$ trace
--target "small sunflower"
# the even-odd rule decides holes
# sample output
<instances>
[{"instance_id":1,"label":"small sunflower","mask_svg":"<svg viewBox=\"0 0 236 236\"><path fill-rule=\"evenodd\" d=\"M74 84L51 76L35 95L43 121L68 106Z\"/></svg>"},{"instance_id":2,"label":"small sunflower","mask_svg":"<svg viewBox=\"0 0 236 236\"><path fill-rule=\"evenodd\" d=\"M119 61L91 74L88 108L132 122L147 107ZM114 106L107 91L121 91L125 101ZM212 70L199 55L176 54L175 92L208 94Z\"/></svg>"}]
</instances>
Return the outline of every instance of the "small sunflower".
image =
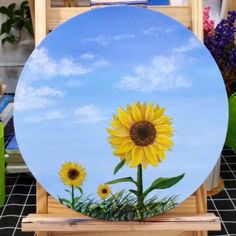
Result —
<instances>
[{"instance_id":1,"label":"small sunflower","mask_svg":"<svg viewBox=\"0 0 236 236\"><path fill-rule=\"evenodd\" d=\"M65 162L62 166L60 170L59 175L63 183L68 186L72 187L77 187L81 186L84 181L86 177L86 173L84 168L80 165L76 163L70 162Z\"/></svg>"},{"instance_id":2,"label":"small sunflower","mask_svg":"<svg viewBox=\"0 0 236 236\"><path fill-rule=\"evenodd\" d=\"M122 160L125 160L130 167L135 167L141 164L145 169L149 163L153 166L157 166L161 161L165 159L165 151L170 150L173 145L171 138L173 135L173 130L171 124L171 117L164 115L165 109L159 107L158 105L154 106L153 103L147 104L133 103L133 106L127 105L126 110L118 108L118 115L113 115L113 120L111 123L112 129L106 129L110 135L108 139L113 148L115 149L113 154L117 156Z\"/></svg>"},{"instance_id":3,"label":"small sunflower","mask_svg":"<svg viewBox=\"0 0 236 236\"><path fill-rule=\"evenodd\" d=\"M100 198L104 200L104 199L108 198L111 194L111 190L109 186L104 184L103 184L99 186L97 192Z\"/></svg>"}]
</instances>

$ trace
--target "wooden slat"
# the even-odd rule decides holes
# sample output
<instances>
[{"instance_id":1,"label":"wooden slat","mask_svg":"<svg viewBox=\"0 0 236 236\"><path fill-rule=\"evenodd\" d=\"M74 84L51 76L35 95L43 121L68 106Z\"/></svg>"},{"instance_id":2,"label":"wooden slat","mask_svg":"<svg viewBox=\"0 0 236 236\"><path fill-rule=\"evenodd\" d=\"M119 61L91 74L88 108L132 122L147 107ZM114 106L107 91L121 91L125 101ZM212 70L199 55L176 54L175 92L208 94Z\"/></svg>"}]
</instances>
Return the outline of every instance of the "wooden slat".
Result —
<instances>
[{"instance_id":1,"label":"wooden slat","mask_svg":"<svg viewBox=\"0 0 236 236\"><path fill-rule=\"evenodd\" d=\"M191 9L192 27L192 31L199 39L199 40L203 41L203 1L201 0L190 0Z\"/></svg>"},{"instance_id":2,"label":"wooden slat","mask_svg":"<svg viewBox=\"0 0 236 236\"><path fill-rule=\"evenodd\" d=\"M131 232L135 231L142 232L160 231L164 230L173 231L177 230L190 231L215 230L220 230L220 219L213 214L209 213L207 214L182 214L184 215L176 214L167 214L149 219L144 222L133 221L113 222L101 221L90 218L77 218L70 215L63 214L62 216L56 215L52 215L48 214L44 215L37 214L31 214L22 220L22 231L26 232L30 232L36 230L43 232L43 231L52 232L58 231L75 232Z\"/></svg>"},{"instance_id":3,"label":"wooden slat","mask_svg":"<svg viewBox=\"0 0 236 236\"><path fill-rule=\"evenodd\" d=\"M38 214L47 213L48 209L48 196L47 192L43 189L39 183L37 181L36 186L36 213ZM46 232L37 232L37 236L48 236L48 233ZM37 229L33 230L36 231L36 230Z\"/></svg>"},{"instance_id":4,"label":"wooden slat","mask_svg":"<svg viewBox=\"0 0 236 236\"><path fill-rule=\"evenodd\" d=\"M49 7L48 10L48 18L47 22L48 30L52 30L54 29L61 24L71 18L75 16L83 13L98 7ZM169 6L163 7L149 6L148 9L160 12L165 14L169 16L178 21L187 27L191 27L191 19L190 14L191 16L190 8L187 6L179 6L167 7Z\"/></svg>"},{"instance_id":5,"label":"wooden slat","mask_svg":"<svg viewBox=\"0 0 236 236\"><path fill-rule=\"evenodd\" d=\"M162 7L156 6L148 6L147 9L160 12L170 17L171 17L188 28L191 28L192 24L191 19L191 14L190 7L188 6L160 6Z\"/></svg>"},{"instance_id":6,"label":"wooden slat","mask_svg":"<svg viewBox=\"0 0 236 236\"><path fill-rule=\"evenodd\" d=\"M50 232L50 236L89 236L121 236L120 232L111 232L99 233L101 232L93 233L86 233L88 232L82 233L80 231L79 235L77 232ZM195 236L193 231L186 231L185 232L181 231L159 231L158 234L158 236ZM122 236L144 236L144 232L140 231L141 232L134 231L132 232L127 232L122 233ZM153 231L149 232L148 231L148 236L157 236L157 232ZM145 235L147 235L146 233L145 231Z\"/></svg>"},{"instance_id":7,"label":"wooden slat","mask_svg":"<svg viewBox=\"0 0 236 236\"><path fill-rule=\"evenodd\" d=\"M34 4L35 10L35 30L35 45L37 46L41 41L41 40L45 38L47 33L47 17L46 0L39 0L41 1L35 0Z\"/></svg>"}]
</instances>

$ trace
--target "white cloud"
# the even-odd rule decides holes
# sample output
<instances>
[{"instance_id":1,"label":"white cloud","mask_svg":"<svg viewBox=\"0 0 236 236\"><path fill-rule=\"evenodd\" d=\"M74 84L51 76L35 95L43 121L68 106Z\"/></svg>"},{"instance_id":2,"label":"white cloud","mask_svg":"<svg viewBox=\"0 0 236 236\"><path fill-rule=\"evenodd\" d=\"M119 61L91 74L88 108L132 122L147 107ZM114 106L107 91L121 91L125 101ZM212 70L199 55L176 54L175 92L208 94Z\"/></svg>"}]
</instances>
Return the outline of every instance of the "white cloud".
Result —
<instances>
[{"instance_id":1,"label":"white cloud","mask_svg":"<svg viewBox=\"0 0 236 236\"><path fill-rule=\"evenodd\" d=\"M85 39L86 41L95 42L103 46L104 46L113 42L117 42L128 39L132 39L136 37L132 34L121 34L119 35L110 36L104 35L100 35L94 38L91 38Z\"/></svg>"},{"instance_id":2,"label":"white cloud","mask_svg":"<svg viewBox=\"0 0 236 236\"><path fill-rule=\"evenodd\" d=\"M34 51L28 64L31 75L28 80L34 80L38 79L49 78L53 76L77 76L86 74L92 71L97 68L106 66L110 64L107 60L103 58L99 58L94 55L90 53L82 54L80 59L85 59L89 60L96 59L89 63L87 62L85 66L80 62L76 62L73 58L65 57L57 60L50 56L47 49L42 46Z\"/></svg>"},{"instance_id":3,"label":"white cloud","mask_svg":"<svg viewBox=\"0 0 236 236\"><path fill-rule=\"evenodd\" d=\"M47 87L49 86L44 86L37 88L30 86L29 86L22 85L17 88L17 93L16 98L14 104L14 108L17 110L23 111L33 109L42 109L51 105L54 104L54 99L59 98L63 96L63 92L55 88Z\"/></svg>"},{"instance_id":4,"label":"white cloud","mask_svg":"<svg viewBox=\"0 0 236 236\"><path fill-rule=\"evenodd\" d=\"M191 84L189 80L187 80L178 74L186 63L186 59L184 56L177 54L172 54L170 55L162 55L154 57L149 64L136 66L133 71L133 74L131 75L124 76L120 82L119 81L118 87L127 90L137 90L145 92L147 91L164 90L172 90L189 87Z\"/></svg>"},{"instance_id":5,"label":"white cloud","mask_svg":"<svg viewBox=\"0 0 236 236\"><path fill-rule=\"evenodd\" d=\"M24 119L24 122L31 123L40 123L46 121L50 121L61 120L65 118L65 116L61 111L57 110L54 110L47 112L39 117L37 116L28 117Z\"/></svg>"},{"instance_id":6,"label":"white cloud","mask_svg":"<svg viewBox=\"0 0 236 236\"><path fill-rule=\"evenodd\" d=\"M191 36L188 40L188 42L177 48L173 49L170 54L165 54L153 57L149 64L141 65L136 66L133 70L133 74L124 76L118 84L117 86L122 89L127 90L137 90L145 92L145 91L166 90L173 90L183 88L187 88L191 86L191 81L185 78L181 75L182 69L187 66L187 64L191 63L195 60L185 54L202 46L201 44L195 37ZM148 33L152 33L154 29L150 28Z\"/></svg>"},{"instance_id":7,"label":"white cloud","mask_svg":"<svg viewBox=\"0 0 236 236\"><path fill-rule=\"evenodd\" d=\"M163 33L167 34L172 32L176 30L177 28L178 27L166 28L162 29L164 28L150 27L146 29L142 32L142 33L147 36L158 36L163 34Z\"/></svg>"},{"instance_id":8,"label":"white cloud","mask_svg":"<svg viewBox=\"0 0 236 236\"><path fill-rule=\"evenodd\" d=\"M94 105L86 105L79 107L75 109L74 113L75 119L76 122L81 123L95 123L103 121L107 119L104 115L102 111L97 107Z\"/></svg>"},{"instance_id":9,"label":"white cloud","mask_svg":"<svg viewBox=\"0 0 236 236\"><path fill-rule=\"evenodd\" d=\"M196 49L201 47L201 43L200 42L196 37L193 36L189 38L187 43L186 43L179 47L174 50L176 52L183 53Z\"/></svg>"},{"instance_id":10,"label":"white cloud","mask_svg":"<svg viewBox=\"0 0 236 236\"><path fill-rule=\"evenodd\" d=\"M42 75L47 77L59 75L60 76L80 75L85 74L89 72L89 70L80 64L75 62L74 61L74 60L70 58L65 58L67 57L57 60L56 60L48 55L48 51L46 48L42 47L40 48L39 48L34 51L28 64L30 70L36 75L42 76Z\"/></svg>"},{"instance_id":11,"label":"white cloud","mask_svg":"<svg viewBox=\"0 0 236 236\"><path fill-rule=\"evenodd\" d=\"M94 54L87 52L89 53L85 53L80 56L81 59L85 59L90 60L94 59L96 56Z\"/></svg>"}]
</instances>

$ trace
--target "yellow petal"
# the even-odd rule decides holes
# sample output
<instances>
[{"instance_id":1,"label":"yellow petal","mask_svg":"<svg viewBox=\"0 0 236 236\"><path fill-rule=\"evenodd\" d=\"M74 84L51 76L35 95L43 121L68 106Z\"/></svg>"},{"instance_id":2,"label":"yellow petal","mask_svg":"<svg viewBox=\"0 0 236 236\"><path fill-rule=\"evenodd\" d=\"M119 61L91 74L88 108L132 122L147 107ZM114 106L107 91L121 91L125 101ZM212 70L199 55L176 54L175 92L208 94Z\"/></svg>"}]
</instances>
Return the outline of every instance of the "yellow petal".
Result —
<instances>
[{"instance_id":1,"label":"yellow petal","mask_svg":"<svg viewBox=\"0 0 236 236\"><path fill-rule=\"evenodd\" d=\"M120 155L126 153L130 151L134 148L134 143L131 141L126 141L124 142L114 151L114 155Z\"/></svg>"},{"instance_id":2,"label":"yellow petal","mask_svg":"<svg viewBox=\"0 0 236 236\"><path fill-rule=\"evenodd\" d=\"M142 166L145 170L147 167L149 162L148 161L145 156L144 158L143 156L142 161Z\"/></svg>"},{"instance_id":3,"label":"yellow petal","mask_svg":"<svg viewBox=\"0 0 236 236\"><path fill-rule=\"evenodd\" d=\"M171 120L171 118L167 116L161 116L161 117L153 121L154 125L158 125L165 124L167 122L168 124Z\"/></svg>"},{"instance_id":4,"label":"yellow petal","mask_svg":"<svg viewBox=\"0 0 236 236\"><path fill-rule=\"evenodd\" d=\"M141 164L143 156L144 156L143 148L142 147L134 146L133 150L132 151L132 159L130 163L130 167L135 167L139 165L140 164Z\"/></svg>"},{"instance_id":5,"label":"yellow petal","mask_svg":"<svg viewBox=\"0 0 236 236\"><path fill-rule=\"evenodd\" d=\"M163 115L165 111L165 109L164 108L160 108L156 110L155 111L155 119L159 118L159 117L163 116Z\"/></svg>"},{"instance_id":6,"label":"yellow petal","mask_svg":"<svg viewBox=\"0 0 236 236\"><path fill-rule=\"evenodd\" d=\"M128 129L118 120L112 120L114 121L110 122L110 125L115 128L118 129Z\"/></svg>"},{"instance_id":7,"label":"yellow petal","mask_svg":"<svg viewBox=\"0 0 236 236\"><path fill-rule=\"evenodd\" d=\"M118 116L120 121L125 127L130 128L130 126L131 126L133 122L131 116L120 108L118 108Z\"/></svg>"},{"instance_id":8,"label":"yellow petal","mask_svg":"<svg viewBox=\"0 0 236 236\"><path fill-rule=\"evenodd\" d=\"M141 116L142 114L142 119L145 119L146 105L146 103L143 103L140 108Z\"/></svg>"},{"instance_id":9,"label":"yellow petal","mask_svg":"<svg viewBox=\"0 0 236 236\"><path fill-rule=\"evenodd\" d=\"M119 137L129 137L129 133L127 129L127 131L123 129L117 129L111 130L113 129L107 129L108 133L114 136Z\"/></svg>"},{"instance_id":10,"label":"yellow petal","mask_svg":"<svg viewBox=\"0 0 236 236\"><path fill-rule=\"evenodd\" d=\"M153 121L154 117L154 114L153 103L150 103L147 108L145 112L145 119L149 121Z\"/></svg>"},{"instance_id":11,"label":"yellow petal","mask_svg":"<svg viewBox=\"0 0 236 236\"><path fill-rule=\"evenodd\" d=\"M165 145L172 146L173 144L172 140L168 137L163 135L158 135L157 140L158 143L167 144Z\"/></svg>"},{"instance_id":12,"label":"yellow petal","mask_svg":"<svg viewBox=\"0 0 236 236\"><path fill-rule=\"evenodd\" d=\"M167 125L159 125L155 126L155 127L158 133L165 133L172 134L173 132L173 130L171 126Z\"/></svg>"},{"instance_id":13,"label":"yellow petal","mask_svg":"<svg viewBox=\"0 0 236 236\"><path fill-rule=\"evenodd\" d=\"M136 104L134 103L133 102L132 109L132 114L135 121L141 121L142 120L142 116L140 110Z\"/></svg>"},{"instance_id":14,"label":"yellow petal","mask_svg":"<svg viewBox=\"0 0 236 236\"><path fill-rule=\"evenodd\" d=\"M151 145L150 145L144 148L145 157L147 158L147 159L154 167L157 166L158 163L157 158L157 157L153 151L153 148L152 150Z\"/></svg>"},{"instance_id":15,"label":"yellow petal","mask_svg":"<svg viewBox=\"0 0 236 236\"><path fill-rule=\"evenodd\" d=\"M118 137L112 136L108 138L109 143L115 145L120 145L125 141L131 140L127 137Z\"/></svg>"},{"instance_id":16,"label":"yellow petal","mask_svg":"<svg viewBox=\"0 0 236 236\"><path fill-rule=\"evenodd\" d=\"M154 142L155 147L155 151L158 157L159 161L163 161L165 158L165 154L164 150L160 149Z\"/></svg>"},{"instance_id":17,"label":"yellow petal","mask_svg":"<svg viewBox=\"0 0 236 236\"><path fill-rule=\"evenodd\" d=\"M127 113L129 114L132 119L132 109L130 105L127 105L126 108Z\"/></svg>"}]
</instances>

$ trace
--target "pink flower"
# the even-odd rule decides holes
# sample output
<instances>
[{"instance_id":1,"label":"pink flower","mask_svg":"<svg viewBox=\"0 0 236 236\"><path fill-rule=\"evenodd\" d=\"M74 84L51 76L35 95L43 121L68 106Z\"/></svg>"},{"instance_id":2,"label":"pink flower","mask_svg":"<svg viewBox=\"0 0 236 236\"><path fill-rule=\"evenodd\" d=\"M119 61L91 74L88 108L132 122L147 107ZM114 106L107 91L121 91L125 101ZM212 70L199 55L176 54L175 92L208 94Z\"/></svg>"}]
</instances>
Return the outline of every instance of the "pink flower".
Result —
<instances>
[{"instance_id":1,"label":"pink flower","mask_svg":"<svg viewBox=\"0 0 236 236\"><path fill-rule=\"evenodd\" d=\"M204 34L210 36L214 33L214 24L215 24L214 20L210 19L210 7L205 7L203 11L203 22Z\"/></svg>"}]
</instances>

